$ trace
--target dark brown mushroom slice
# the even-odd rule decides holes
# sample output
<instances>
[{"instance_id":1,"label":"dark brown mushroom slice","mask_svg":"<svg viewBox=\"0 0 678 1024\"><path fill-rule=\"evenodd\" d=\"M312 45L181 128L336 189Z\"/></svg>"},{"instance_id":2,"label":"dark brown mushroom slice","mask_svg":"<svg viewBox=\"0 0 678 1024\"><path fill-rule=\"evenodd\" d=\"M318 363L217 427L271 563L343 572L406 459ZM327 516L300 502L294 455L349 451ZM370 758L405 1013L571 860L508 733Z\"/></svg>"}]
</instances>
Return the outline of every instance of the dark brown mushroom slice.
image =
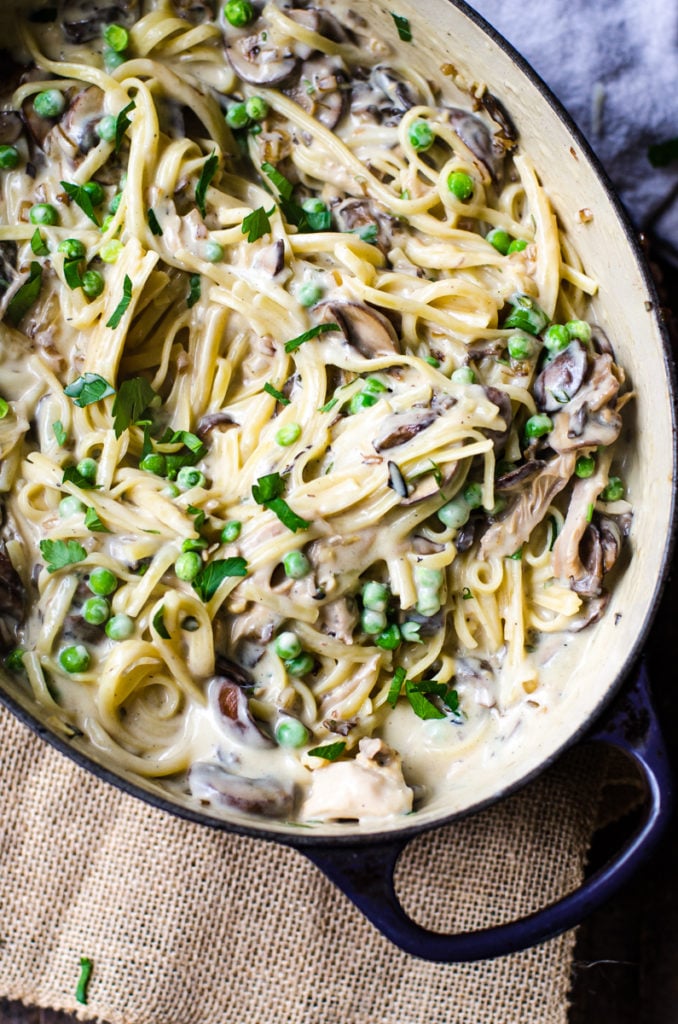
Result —
<instances>
[{"instance_id":1,"label":"dark brown mushroom slice","mask_svg":"<svg viewBox=\"0 0 678 1024\"><path fill-rule=\"evenodd\" d=\"M495 491L507 492L520 491L527 485L540 473L544 470L546 464L545 460L533 459L503 474L495 480Z\"/></svg>"},{"instance_id":2,"label":"dark brown mushroom slice","mask_svg":"<svg viewBox=\"0 0 678 1024\"><path fill-rule=\"evenodd\" d=\"M510 398L506 392L498 388L488 386L484 389L487 397L492 403L498 407L500 418L504 421L505 425L503 429L485 431L487 437L492 439L495 453L500 452L503 448L507 439L513 418L511 402Z\"/></svg>"},{"instance_id":3,"label":"dark brown mushroom slice","mask_svg":"<svg viewBox=\"0 0 678 1024\"><path fill-rule=\"evenodd\" d=\"M304 62L301 68L298 81L282 90L287 95L311 116L330 130L334 129L345 112L347 105L347 95L346 88L348 77L341 60L324 55Z\"/></svg>"},{"instance_id":4,"label":"dark brown mushroom slice","mask_svg":"<svg viewBox=\"0 0 678 1024\"><path fill-rule=\"evenodd\" d=\"M481 103L490 117L501 128L501 141L505 148L513 148L518 139L518 131L512 119L503 103L495 96L491 92L485 91L481 98Z\"/></svg>"},{"instance_id":5,"label":"dark brown mushroom slice","mask_svg":"<svg viewBox=\"0 0 678 1024\"><path fill-rule=\"evenodd\" d=\"M177 15L181 18L188 21L193 25L197 25L213 18L215 13L215 5L214 0L172 0L172 4Z\"/></svg>"},{"instance_id":6,"label":"dark brown mushroom slice","mask_svg":"<svg viewBox=\"0 0 678 1024\"><path fill-rule=\"evenodd\" d=\"M588 377L568 405L553 417L553 429L549 435L549 445L556 451L562 452L610 445L618 438L622 424L621 417L614 405L624 378L623 372L613 361L609 354L603 354L596 357Z\"/></svg>"},{"instance_id":7,"label":"dark brown mushroom slice","mask_svg":"<svg viewBox=\"0 0 678 1024\"><path fill-rule=\"evenodd\" d=\"M203 416L198 423L196 429L196 433L203 441L216 427L229 427L238 425L227 412L220 411Z\"/></svg>"},{"instance_id":8,"label":"dark brown mushroom slice","mask_svg":"<svg viewBox=\"0 0 678 1024\"><path fill-rule=\"evenodd\" d=\"M405 622L413 622L420 625L420 636L427 637L433 636L443 628L445 612L442 609L432 615L428 616L423 615L415 610L411 608L400 612L399 620L401 624Z\"/></svg>"},{"instance_id":9,"label":"dark brown mushroom slice","mask_svg":"<svg viewBox=\"0 0 678 1024\"><path fill-rule=\"evenodd\" d=\"M4 540L0 540L0 650L6 652L16 645L18 631L25 618L26 606L26 596L23 584L10 559Z\"/></svg>"},{"instance_id":10,"label":"dark brown mushroom slice","mask_svg":"<svg viewBox=\"0 0 678 1024\"><path fill-rule=\"evenodd\" d=\"M397 447L409 441L422 431L431 425L437 418L437 414L430 410L423 409L401 414L395 414L389 418L389 424L394 424L388 432L375 440L372 447L378 452Z\"/></svg>"},{"instance_id":11,"label":"dark brown mushroom slice","mask_svg":"<svg viewBox=\"0 0 678 1024\"><path fill-rule=\"evenodd\" d=\"M417 482L407 497L402 500L401 504L407 506L415 504L437 495L442 498L446 489L450 486L459 472L460 466L459 461L446 463L443 467L432 466L430 471L417 478Z\"/></svg>"},{"instance_id":12,"label":"dark brown mushroom slice","mask_svg":"<svg viewBox=\"0 0 678 1024\"><path fill-rule=\"evenodd\" d=\"M580 341L573 341L544 368L534 382L533 392L538 408L546 412L554 412L562 410L578 392L584 382L588 369L588 353Z\"/></svg>"},{"instance_id":13,"label":"dark brown mushroom slice","mask_svg":"<svg viewBox=\"0 0 678 1024\"><path fill-rule=\"evenodd\" d=\"M325 303L319 308L323 322L337 323L347 342L367 358L392 355L398 352L397 336L391 323L385 316L376 310L361 303L343 302Z\"/></svg>"},{"instance_id":14,"label":"dark brown mushroom slice","mask_svg":"<svg viewBox=\"0 0 678 1024\"><path fill-rule=\"evenodd\" d=\"M217 652L215 656L215 665L218 675L235 684L244 690L251 690L254 686L254 681L247 671L242 667L226 657L224 654Z\"/></svg>"},{"instance_id":15,"label":"dark brown mushroom slice","mask_svg":"<svg viewBox=\"0 0 678 1024\"><path fill-rule=\"evenodd\" d=\"M256 267L275 277L284 270L285 262L284 244L282 239L278 239L271 245L267 247L259 253L256 259Z\"/></svg>"},{"instance_id":16,"label":"dark brown mushroom slice","mask_svg":"<svg viewBox=\"0 0 678 1024\"><path fill-rule=\"evenodd\" d=\"M12 144L18 140L23 130L23 122L20 113L11 109L4 111L0 111L0 144Z\"/></svg>"},{"instance_id":17,"label":"dark brown mushroom slice","mask_svg":"<svg viewBox=\"0 0 678 1024\"><path fill-rule=\"evenodd\" d=\"M83 43L99 38L105 25L112 23L116 23L128 28L139 18L139 0L77 0L59 0L58 9L58 20L61 25L65 39L73 43Z\"/></svg>"},{"instance_id":18,"label":"dark brown mushroom slice","mask_svg":"<svg viewBox=\"0 0 678 1024\"><path fill-rule=\"evenodd\" d=\"M601 593L604 568L603 549L599 531L596 525L590 524L585 531L579 544L579 556L583 573L577 578L571 579L571 589L582 596L589 597L596 597Z\"/></svg>"},{"instance_id":19,"label":"dark brown mushroom slice","mask_svg":"<svg viewBox=\"0 0 678 1024\"><path fill-rule=\"evenodd\" d=\"M497 181L501 173L502 163L496 151L492 134L486 124L478 117L461 108L447 108L448 122L464 144L485 168L492 179Z\"/></svg>"},{"instance_id":20,"label":"dark brown mushroom slice","mask_svg":"<svg viewBox=\"0 0 678 1024\"><path fill-rule=\"evenodd\" d=\"M579 632L596 622L601 618L609 602L610 596L607 592L603 592L595 597L585 600L580 611L574 618L570 619L566 628L566 632Z\"/></svg>"},{"instance_id":21,"label":"dark brown mushroom slice","mask_svg":"<svg viewBox=\"0 0 678 1024\"><path fill-rule=\"evenodd\" d=\"M216 676L208 686L208 703L215 715L220 726L234 739L251 747L262 749L272 747L272 742L261 730L251 715L247 693L243 687L227 676Z\"/></svg>"},{"instance_id":22,"label":"dark brown mushroom slice","mask_svg":"<svg viewBox=\"0 0 678 1024\"><path fill-rule=\"evenodd\" d=\"M463 553L469 550L475 541L480 520L476 517L471 516L467 521L458 531L453 542L457 553Z\"/></svg>"},{"instance_id":23,"label":"dark brown mushroom slice","mask_svg":"<svg viewBox=\"0 0 678 1024\"><path fill-rule=\"evenodd\" d=\"M0 297L2 297L12 286L17 280L19 275L17 269L17 242L10 240L5 240L0 242Z\"/></svg>"},{"instance_id":24,"label":"dark brown mushroom slice","mask_svg":"<svg viewBox=\"0 0 678 1024\"><path fill-rule=\"evenodd\" d=\"M272 40L266 24L260 21L255 24L259 31L228 39L225 52L231 66L240 79L252 85L277 85L289 78L297 68L300 59L290 49L279 46Z\"/></svg>"},{"instance_id":25,"label":"dark brown mushroom slice","mask_svg":"<svg viewBox=\"0 0 678 1024\"><path fill-rule=\"evenodd\" d=\"M611 518L604 516L598 516L596 524L598 529L602 551L603 565L603 573L606 574L613 568L617 561L621 552L622 543L623 539L621 530L615 521Z\"/></svg>"},{"instance_id":26,"label":"dark brown mushroom slice","mask_svg":"<svg viewBox=\"0 0 678 1024\"><path fill-rule=\"evenodd\" d=\"M351 197L333 207L333 213L340 231L359 233L362 228L376 228L376 244L385 254L392 248L394 232L398 226L397 219L379 207L374 201L367 199L359 199Z\"/></svg>"},{"instance_id":27,"label":"dark brown mushroom slice","mask_svg":"<svg viewBox=\"0 0 678 1024\"><path fill-rule=\"evenodd\" d=\"M373 68L370 75L370 81L374 87L382 92L392 106L403 113L422 102L422 98L413 84L405 80L392 68L387 65L381 64Z\"/></svg>"},{"instance_id":28,"label":"dark brown mushroom slice","mask_svg":"<svg viewBox=\"0 0 678 1024\"><path fill-rule=\"evenodd\" d=\"M288 817L292 813L294 801L294 792L291 784L286 786L271 776L252 778L238 775L213 762L196 762L190 768L188 778L191 794L196 798L211 804L266 817Z\"/></svg>"},{"instance_id":29,"label":"dark brown mushroom slice","mask_svg":"<svg viewBox=\"0 0 678 1024\"><path fill-rule=\"evenodd\" d=\"M59 126L64 135L81 154L85 155L99 143L100 139L96 132L96 127L104 114L103 104L104 96L103 92L96 86L90 86L77 93L61 120Z\"/></svg>"}]
</instances>

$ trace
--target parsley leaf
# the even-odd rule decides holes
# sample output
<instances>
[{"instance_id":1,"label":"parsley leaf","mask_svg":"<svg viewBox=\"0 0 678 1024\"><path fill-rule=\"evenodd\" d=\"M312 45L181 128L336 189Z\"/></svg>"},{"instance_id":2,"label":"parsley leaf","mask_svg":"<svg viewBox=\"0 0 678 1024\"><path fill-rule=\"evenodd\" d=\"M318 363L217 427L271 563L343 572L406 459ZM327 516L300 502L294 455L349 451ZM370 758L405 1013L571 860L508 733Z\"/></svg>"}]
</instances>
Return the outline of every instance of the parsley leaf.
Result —
<instances>
[{"instance_id":1,"label":"parsley leaf","mask_svg":"<svg viewBox=\"0 0 678 1024\"><path fill-rule=\"evenodd\" d=\"M207 518L205 511L191 504L186 506L186 511L194 518L194 526L197 531L203 526Z\"/></svg>"},{"instance_id":2,"label":"parsley leaf","mask_svg":"<svg viewBox=\"0 0 678 1024\"><path fill-rule=\"evenodd\" d=\"M282 497L285 487L285 483L279 473L273 473L260 478L252 487L252 494L256 502L274 513L286 527L294 532L308 528L311 524L296 514Z\"/></svg>"},{"instance_id":3,"label":"parsley leaf","mask_svg":"<svg viewBox=\"0 0 678 1024\"><path fill-rule=\"evenodd\" d=\"M42 267L37 261L33 261L30 266L30 270L28 278L12 297L6 309L5 317L11 325L16 327L25 314L37 299L40 292L42 280Z\"/></svg>"},{"instance_id":4,"label":"parsley leaf","mask_svg":"<svg viewBox=\"0 0 678 1024\"><path fill-rule=\"evenodd\" d=\"M206 160L204 164L198 181L196 185L195 193L196 203L203 218L206 216L206 192L208 187L215 175L219 165L219 161L216 152L214 151Z\"/></svg>"},{"instance_id":5,"label":"parsley leaf","mask_svg":"<svg viewBox=\"0 0 678 1024\"><path fill-rule=\"evenodd\" d=\"M94 532L103 532L110 533L111 531L104 525L95 509L91 506L86 509L84 524L87 528Z\"/></svg>"},{"instance_id":6,"label":"parsley leaf","mask_svg":"<svg viewBox=\"0 0 678 1024\"><path fill-rule=\"evenodd\" d=\"M120 386L112 407L115 435L117 439L129 425L141 419L145 410L154 402L158 396L145 377L136 377L123 381Z\"/></svg>"},{"instance_id":7,"label":"parsley leaf","mask_svg":"<svg viewBox=\"0 0 678 1024\"><path fill-rule=\"evenodd\" d=\"M107 327L114 328L118 326L131 301L133 285L131 280L127 274L124 276L123 289L123 295L118 305L109 319L106 324Z\"/></svg>"},{"instance_id":8,"label":"parsley leaf","mask_svg":"<svg viewBox=\"0 0 678 1024\"><path fill-rule=\"evenodd\" d=\"M47 571L51 573L72 564L82 561L88 555L85 549L78 541L70 540L66 541L45 539L40 542L40 551L46 562Z\"/></svg>"},{"instance_id":9,"label":"parsley leaf","mask_svg":"<svg viewBox=\"0 0 678 1024\"><path fill-rule=\"evenodd\" d=\"M265 161L261 166L262 170L275 186L282 197L287 200L291 199L293 191L293 185L287 178L272 165Z\"/></svg>"},{"instance_id":10,"label":"parsley leaf","mask_svg":"<svg viewBox=\"0 0 678 1024\"><path fill-rule=\"evenodd\" d=\"M67 442L67 433L59 419L52 424L52 429L57 442L60 447L64 447Z\"/></svg>"},{"instance_id":11,"label":"parsley leaf","mask_svg":"<svg viewBox=\"0 0 678 1024\"><path fill-rule=\"evenodd\" d=\"M161 638L167 640L172 639L164 623L164 605L158 610L152 620L153 627Z\"/></svg>"},{"instance_id":12,"label":"parsley leaf","mask_svg":"<svg viewBox=\"0 0 678 1024\"><path fill-rule=\"evenodd\" d=\"M116 153L119 151L124 135L132 122L127 115L135 108L135 103L132 101L120 111L116 118L115 133L115 149Z\"/></svg>"},{"instance_id":13,"label":"parsley leaf","mask_svg":"<svg viewBox=\"0 0 678 1024\"><path fill-rule=\"evenodd\" d=\"M326 745L317 747L309 750L308 753L311 756L324 758L325 760L334 761L338 759L344 751L346 747L346 741L340 741Z\"/></svg>"},{"instance_id":14,"label":"parsley leaf","mask_svg":"<svg viewBox=\"0 0 678 1024\"><path fill-rule=\"evenodd\" d=\"M95 225L100 226L99 221L96 215L90 194L83 186L77 184L61 181L60 184L69 197L76 203L85 214Z\"/></svg>"},{"instance_id":15,"label":"parsley leaf","mask_svg":"<svg viewBox=\"0 0 678 1024\"><path fill-rule=\"evenodd\" d=\"M105 397L115 393L115 389L100 375L92 373L85 373L63 389L64 393L73 399L74 404L81 408L94 403Z\"/></svg>"},{"instance_id":16,"label":"parsley leaf","mask_svg":"<svg viewBox=\"0 0 678 1024\"><path fill-rule=\"evenodd\" d=\"M48 255L50 251L48 245L43 239L39 228L36 228L31 240L31 249L36 256L44 256Z\"/></svg>"},{"instance_id":17,"label":"parsley leaf","mask_svg":"<svg viewBox=\"0 0 678 1024\"><path fill-rule=\"evenodd\" d=\"M176 443L180 442L190 449L190 451L200 456L204 455L206 451L206 447L200 438L196 435L188 431L180 430L172 432L170 437L164 439L166 443Z\"/></svg>"},{"instance_id":18,"label":"parsley leaf","mask_svg":"<svg viewBox=\"0 0 678 1024\"><path fill-rule=\"evenodd\" d=\"M334 397L318 409L319 412L324 413L331 411L338 403L339 399L336 397Z\"/></svg>"},{"instance_id":19,"label":"parsley leaf","mask_svg":"<svg viewBox=\"0 0 678 1024\"><path fill-rule=\"evenodd\" d=\"M148 223L151 231L154 236L163 236L163 231L152 208L148 208L147 215Z\"/></svg>"},{"instance_id":20,"label":"parsley leaf","mask_svg":"<svg viewBox=\"0 0 678 1024\"><path fill-rule=\"evenodd\" d=\"M63 267L66 282L72 291L82 286L82 278L80 270L81 266L81 259L71 259L65 261Z\"/></svg>"},{"instance_id":21,"label":"parsley leaf","mask_svg":"<svg viewBox=\"0 0 678 1024\"><path fill-rule=\"evenodd\" d=\"M298 515L292 510L284 499L280 498L276 498L266 503L265 507L273 511L282 523L293 532L300 530L309 529L310 523Z\"/></svg>"},{"instance_id":22,"label":"parsley leaf","mask_svg":"<svg viewBox=\"0 0 678 1024\"><path fill-rule=\"evenodd\" d=\"M290 400L272 385L267 382L264 386L263 390L268 394L275 398L279 403L286 406L290 404Z\"/></svg>"},{"instance_id":23,"label":"parsley leaf","mask_svg":"<svg viewBox=\"0 0 678 1024\"><path fill-rule=\"evenodd\" d=\"M64 469L62 483L71 483L83 490L88 490L99 489L99 485L94 484L91 480L80 473L76 466L69 466Z\"/></svg>"},{"instance_id":24,"label":"parsley leaf","mask_svg":"<svg viewBox=\"0 0 678 1024\"><path fill-rule=\"evenodd\" d=\"M214 595L223 581L230 577L243 577L247 575L247 563L243 557L233 557L229 558L213 560L204 567L192 582L193 588L204 603L209 601Z\"/></svg>"},{"instance_id":25,"label":"parsley leaf","mask_svg":"<svg viewBox=\"0 0 678 1024\"><path fill-rule=\"evenodd\" d=\"M199 274L194 274L190 276L189 283L190 289L187 301L188 308L192 308L198 301L201 297L201 278Z\"/></svg>"},{"instance_id":26,"label":"parsley leaf","mask_svg":"<svg viewBox=\"0 0 678 1024\"><path fill-rule=\"evenodd\" d=\"M294 351L307 341L312 339L324 333L332 331L340 331L340 327L335 323L325 323L316 325L307 331L293 339L286 342L284 347L286 353Z\"/></svg>"},{"instance_id":27,"label":"parsley leaf","mask_svg":"<svg viewBox=\"0 0 678 1024\"><path fill-rule=\"evenodd\" d=\"M413 683L409 680L405 680L405 692L411 706L417 716L423 720L434 719L441 719L445 718L445 714L434 705L428 698L426 693L435 693L435 684L430 683L420 684ZM422 685L426 688L424 693L420 688Z\"/></svg>"},{"instance_id":28,"label":"parsley leaf","mask_svg":"<svg viewBox=\"0 0 678 1024\"><path fill-rule=\"evenodd\" d=\"M390 12L398 32L399 38L403 41L412 42L412 35L410 23L407 17Z\"/></svg>"},{"instance_id":29,"label":"parsley leaf","mask_svg":"<svg viewBox=\"0 0 678 1024\"><path fill-rule=\"evenodd\" d=\"M263 206L256 209L246 216L242 221L241 230L243 234L247 234L247 239L248 243L254 242L263 236L271 232L270 218L276 210L273 206L270 211L265 211Z\"/></svg>"},{"instance_id":30,"label":"parsley leaf","mask_svg":"<svg viewBox=\"0 0 678 1024\"><path fill-rule=\"evenodd\" d=\"M404 668L400 666L395 669L394 676L388 692L387 699L388 704L394 709L400 695L401 689L406 676L406 672Z\"/></svg>"},{"instance_id":31,"label":"parsley leaf","mask_svg":"<svg viewBox=\"0 0 678 1024\"><path fill-rule=\"evenodd\" d=\"M647 155L650 163L653 167L658 168L667 166L674 161L678 159L678 137L648 146Z\"/></svg>"},{"instance_id":32,"label":"parsley leaf","mask_svg":"<svg viewBox=\"0 0 678 1024\"><path fill-rule=\"evenodd\" d=\"M374 244L377 239L377 224L368 224L347 233L357 234L359 238L369 244Z\"/></svg>"}]
</instances>

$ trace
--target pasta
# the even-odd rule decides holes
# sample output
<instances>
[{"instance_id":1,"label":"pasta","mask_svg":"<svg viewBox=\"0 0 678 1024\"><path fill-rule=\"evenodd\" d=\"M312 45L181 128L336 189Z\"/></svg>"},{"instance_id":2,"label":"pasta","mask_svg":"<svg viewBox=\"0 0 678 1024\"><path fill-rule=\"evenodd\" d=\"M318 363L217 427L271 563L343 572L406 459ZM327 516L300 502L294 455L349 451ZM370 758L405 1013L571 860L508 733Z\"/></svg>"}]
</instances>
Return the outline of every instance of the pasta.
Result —
<instances>
[{"instance_id":1,"label":"pasta","mask_svg":"<svg viewBox=\"0 0 678 1024\"><path fill-rule=\"evenodd\" d=\"M6 85L0 235L3 269L1 482L6 514L0 569L5 588L2 636L9 666L70 735L82 735L114 764L181 788L219 808L309 821L394 816L424 802L431 782L408 773L408 748L430 744L457 761L468 746L485 742L497 717L524 701L539 701L543 667L563 631L578 631L605 612L603 576L614 567L631 517L612 459L628 392L607 340L587 319L587 302L597 289L559 227L535 169L499 100L439 68L432 81L408 62L406 18L377 26L337 4L186 3L181 0L117 3L114 18L103 1L30 16L20 26L24 62Z\"/></svg>"}]
</instances>

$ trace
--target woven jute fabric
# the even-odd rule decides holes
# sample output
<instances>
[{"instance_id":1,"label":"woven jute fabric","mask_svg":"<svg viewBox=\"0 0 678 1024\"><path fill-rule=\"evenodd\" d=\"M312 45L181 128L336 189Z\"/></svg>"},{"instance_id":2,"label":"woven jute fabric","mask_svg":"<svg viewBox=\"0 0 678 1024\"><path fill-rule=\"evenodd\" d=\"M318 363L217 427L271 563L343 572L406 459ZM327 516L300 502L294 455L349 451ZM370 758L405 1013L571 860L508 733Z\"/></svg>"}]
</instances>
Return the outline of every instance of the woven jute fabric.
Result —
<instances>
[{"instance_id":1,"label":"woven jute fabric","mask_svg":"<svg viewBox=\"0 0 678 1024\"><path fill-rule=\"evenodd\" d=\"M421 1024L565 1024L573 932L529 951L469 965L434 964L406 955L389 943L301 853L277 844L231 835L179 820L121 792L73 764L3 710L0 714L2 796L0 818L0 995L38 1006L79 1012L80 1019L129 1024ZM593 751L573 751L525 789L485 811L416 839L402 856L396 878L403 905L419 922L437 930L476 928L532 911L572 889L580 881L600 795L601 763ZM81 954L94 963L86 1007L74 1000Z\"/></svg>"}]
</instances>

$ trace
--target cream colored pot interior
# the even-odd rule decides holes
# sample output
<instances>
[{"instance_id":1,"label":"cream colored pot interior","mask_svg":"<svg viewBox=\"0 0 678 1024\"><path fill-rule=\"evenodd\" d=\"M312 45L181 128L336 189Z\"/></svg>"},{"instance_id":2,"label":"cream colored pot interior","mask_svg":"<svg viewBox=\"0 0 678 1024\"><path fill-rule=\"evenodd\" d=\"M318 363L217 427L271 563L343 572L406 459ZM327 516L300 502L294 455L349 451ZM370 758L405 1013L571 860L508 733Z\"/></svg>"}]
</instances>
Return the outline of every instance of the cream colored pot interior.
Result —
<instances>
[{"instance_id":1,"label":"cream colored pot interior","mask_svg":"<svg viewBox=\"0 0 678 1024\"><path fill-rule=\"evenodd\" d=\"M479 746L464 760L464 770L450 776L448 788L408 821L421 826L466 810L517 784L569 742L593 716L628 664L656 597L669 540L673 505L673 415L664 344L645 278L615 207L586 156L548 100L514 62L475 22L446 0L429 0L418 7L398 2L398 12L410 18L414 42L407 45L407 55L426 74L434 64L451 63L468 82L484 83L504 104L518 128L521 148L532 156L563 228L582 257L586 271L600 283L593 307L595 318L612 342L619 362L627 371L635 398L625 411L627 454L623 471L634 513L629 556L614 582L610 604L602 621L581 633L566 635L567 655L561 664L549 710L537 705L489 748ZM332 835L403 828L403 819L373 826L322 825L314 835ZM277 834L297 835L300 831L282 823L255 820L234 814L226 820ZM379 23L390 20L389 8L357 1L352 8ZM127 776L128 780L149 793L167 798L168 790L160 784ZM28 710L27 698L7 681L8 692ZM72 744L96 761L81 739ZM585 223L578 214L586 207L593 217ZM180 807L185 798L170 793Z\"/></svg>"}]
</instances>

